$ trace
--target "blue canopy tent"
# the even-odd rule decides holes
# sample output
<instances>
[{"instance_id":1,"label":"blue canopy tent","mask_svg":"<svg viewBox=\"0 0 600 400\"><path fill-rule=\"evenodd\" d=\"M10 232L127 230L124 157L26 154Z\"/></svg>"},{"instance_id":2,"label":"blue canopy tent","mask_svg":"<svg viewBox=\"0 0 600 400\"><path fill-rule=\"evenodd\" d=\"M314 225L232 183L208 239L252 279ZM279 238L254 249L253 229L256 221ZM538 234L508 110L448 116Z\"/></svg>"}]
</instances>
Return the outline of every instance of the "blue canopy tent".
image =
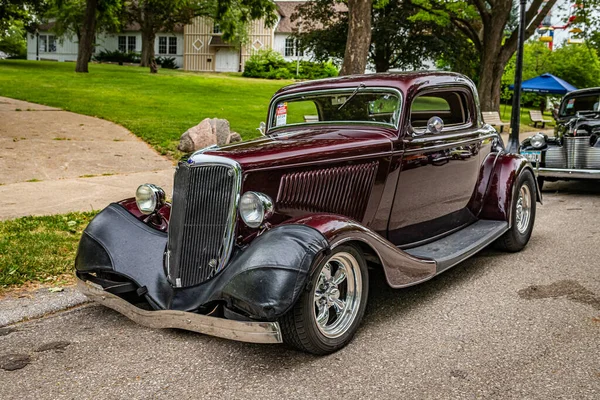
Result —
<instances>
[{"instance_id":1,"label":"blue canopy tent","mask_svg":"<svg viewBox=\"0 0 600 400\"><path fill-rule=\"evenodd\" d=\"M523 81L522 86L522 92L532 92L542 94L554 94L563 95L577 89L576 87L565 81L549 73L545 73L529 80ZM514 85L509 85L510 90L514 90Z\"/></svg>"}]
</instances>

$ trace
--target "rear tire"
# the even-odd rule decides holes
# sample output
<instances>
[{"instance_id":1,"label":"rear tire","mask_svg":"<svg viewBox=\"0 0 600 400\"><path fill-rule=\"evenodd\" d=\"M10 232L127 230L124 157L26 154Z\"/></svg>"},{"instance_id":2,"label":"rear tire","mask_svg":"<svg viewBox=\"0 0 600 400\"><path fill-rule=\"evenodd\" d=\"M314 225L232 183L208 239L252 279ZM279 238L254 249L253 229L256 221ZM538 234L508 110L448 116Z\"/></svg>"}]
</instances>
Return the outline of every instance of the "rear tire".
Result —
<instances>
[{"instance_id":1,"label":"rear tire","mask_svg":"<svg viewBox=\"0 0 600 400\"><path fill-rule=\"evenodd\" d=\"M349 245L342 245L335 248L332 252L316 269L308 288L301 296L293 308L279 320L282 331L284 342L300 350L318 355L323 355L332 353L342 348L350 342L358 328L363 317L367 302L369 285L367 265L363 255L356 247Z\"/></svg>"},{"instance_id":2,"label":"rear tire","mask_svg":"<svg viewBox=\"0 0 600 400\"><path fill-rule=\"evenodd\" d=\"M517 252L523 249L528 242L531 236L534 224L536 212L536 188L535 179L531 171L526 170L519 175L516 183L517 187L511 208L512 216L512 226L505 234L496 241L496 247L507 252Z\"/></svg>"}]
</instances>

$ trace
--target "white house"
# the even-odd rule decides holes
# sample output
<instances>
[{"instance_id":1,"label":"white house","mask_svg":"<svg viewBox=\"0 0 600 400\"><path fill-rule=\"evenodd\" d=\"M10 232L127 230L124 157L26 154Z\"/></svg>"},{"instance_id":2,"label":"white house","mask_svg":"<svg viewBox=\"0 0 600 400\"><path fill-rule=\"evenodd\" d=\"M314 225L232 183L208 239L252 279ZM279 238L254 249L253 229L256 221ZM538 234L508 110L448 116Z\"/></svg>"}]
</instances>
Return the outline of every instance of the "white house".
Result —
<instances>
[{"instance_id":1,"label":"white house","mask_svg":"<svg viewBox=\"0 0 600 400\"><path fill-rule=\"evenodd\" d=\"M238 48L222 40L222 35L218 26L211 19L199 17L194 19L191 24L176 29L172 32L158 33L155 45L155 54L159 56L175 58L177 66L186 70L197 71L233 72L242 71L246 60L256 51L264 49L272 49L280 53L289 61L308 59L311 55L300 52L296 45L296 41L291 36L298 28L297 22L292 22L291 17L297 7L305 1L276 1L278 17L278 23L273 27L266 27L263 20L253 21L250 25L248 43ZM28 60L39 60L75 61L77 57L77 38L62 37L58 39L52 32L52 23L40 25L38 34L27 34ZM141 33L138 25L134 24L125 28L124 32L116 34L98 34L96 52L104 50L130 52L141 52Z\"/></svg>"}]
</instances>

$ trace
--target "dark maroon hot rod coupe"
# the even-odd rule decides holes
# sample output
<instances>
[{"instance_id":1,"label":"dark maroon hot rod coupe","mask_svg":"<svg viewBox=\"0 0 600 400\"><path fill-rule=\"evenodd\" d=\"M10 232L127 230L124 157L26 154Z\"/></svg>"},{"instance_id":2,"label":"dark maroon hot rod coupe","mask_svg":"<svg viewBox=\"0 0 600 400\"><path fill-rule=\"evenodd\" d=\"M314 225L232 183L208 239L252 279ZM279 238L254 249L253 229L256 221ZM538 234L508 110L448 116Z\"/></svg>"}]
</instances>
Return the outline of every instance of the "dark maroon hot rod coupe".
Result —
<instances>
[{"instance_id":1,"label":"dark maroon hot rod coupe","mask_svg":"<svg viewBox=\"0 0 600 400\"><path fill-rule=\"evenodd\" d=\"M178 328L241 341L261 343L287 343L310 353L325 354L338 350L351 340L363 317L369 289L369 269L381 269L390 287L401 288L424 282L494 243L504 251L520 251L527 243L532 232L539 193L531 166L522 156L506 153L497 131L482 122L474 83L459 74L431 72L353 76L295 84L281 89L272 99L262 137L248 142L198 151L176 167L172 203L166 203L164 190L148 183L139 187L135 197L110 205L94 218L82 236L75 264L81 290L93 299L148 327Z\"/></svg>"}]
</instances>

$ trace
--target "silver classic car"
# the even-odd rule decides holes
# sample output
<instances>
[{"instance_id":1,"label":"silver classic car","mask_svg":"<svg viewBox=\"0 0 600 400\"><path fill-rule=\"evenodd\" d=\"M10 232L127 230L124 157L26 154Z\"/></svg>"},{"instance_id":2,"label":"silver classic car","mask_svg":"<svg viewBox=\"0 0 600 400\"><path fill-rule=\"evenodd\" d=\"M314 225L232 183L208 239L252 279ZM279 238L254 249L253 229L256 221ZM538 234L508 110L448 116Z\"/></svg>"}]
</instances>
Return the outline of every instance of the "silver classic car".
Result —
<instances>
[{"instance_id":1,"label":"silver classic car","mask_svg":"<svg viewBox=\"0 0 600 400\"><path fill-rule=\"evenodd\" d=\"M539 187L543 185L544 181L552 181L568 179L600 179L600 118L600 87L579 90L571 92L564 97L555 116L556 122L554 137L550 137L542 133L538 133L521 142L520 153L528 159L537 170Z\"/></svg>"}]
</instances>

